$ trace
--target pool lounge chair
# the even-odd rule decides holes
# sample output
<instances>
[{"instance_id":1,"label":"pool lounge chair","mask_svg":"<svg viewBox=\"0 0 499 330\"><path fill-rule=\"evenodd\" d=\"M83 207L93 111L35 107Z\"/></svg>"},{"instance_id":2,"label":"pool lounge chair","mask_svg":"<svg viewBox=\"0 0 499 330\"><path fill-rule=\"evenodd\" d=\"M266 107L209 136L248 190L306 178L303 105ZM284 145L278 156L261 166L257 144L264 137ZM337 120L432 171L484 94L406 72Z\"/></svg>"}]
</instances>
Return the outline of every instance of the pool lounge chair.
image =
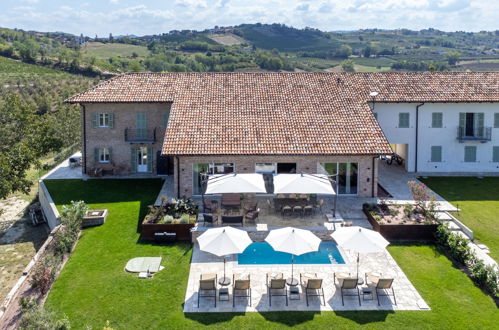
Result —
<instances>
[{"instance_id":1,"label":"pool lounge chair","mask_svg":"<svg viewBox=\"0 0 499 330\"><path fill-rule=\"evenodd\" d=\"M396 298L393 286L394 278L383 278L381 274L373 274L365 273L366 281L367 286L374 286L376 293L378 304L379 307L380 303L380 296L389 296L387 297L393 296L394 304L397 305ZM391 290L391 293L388 291Z\"/></svg>"},{"instance_id":2,"label":"pool lounge chair","mask_svg":"<svg viewBox=\"0 0 499 330\"><path fill-rule=\"evenodd\" d=\"M243 216L222 216L222 225L239 225L243 226Z\"/></svg>"},{"instance_id":3,"label":"pool lounge chair","mask_svg":"<svg viewBox=\"0 0 499 330\"><path fill-rule=\"evenodd\" d=\"M206 223L211 223L213 226L218 220L218 216L213 214L203 213L203 225L206 225Z\"/></svg>"},{"instance_id":4,"label":"pool lounge chair","mask_svg":"<svg viewBox=\"0 0 499 330\"><path fill-rule=\"evenodd\" d=\"M214 298L214 305L216 308L217 298L217 285L216 287L217 279L217 275L215 274L201 274L200 277L198 295L198 302L197 306L199 309L200 299L201 298Z\"/></svg>"},{"instance_id":5,"label":"pool lounge chair","mask_svg":"<svg viewBox=\"0 0 499 330\"><path fill-rule=\"evenodd\" d=\"M358 288L358 279L356 278L341 278L341 290L342 304L344 307L344 297L347 296L358 296L359 306L361 306L360 292Z\"/></svg>"},{"instance_id":6,"label":"pool lounge chair","mask_svg":"<svg viewBox=\"0 0 499 330\"><path fill-rule=\"evenodd\" d=\"M309 297L318 297L322 297L323 301L323 305L325 306L325 300L324 291L322 286L323 280L317 277L317 274L309 274L305 273L305 274L300 273L300 282L303 288L303 290L306 296L306 302L309 307Z\"/></svg>"},{"instance_id":7,"label":"pool lounge chair","mask_svg":"<svg viewBox=\"0 0 499 330\"><path fill-rule=\"evenodd\" d=\"M271 274L267 273L266 277L266 281L268 290L269 302L269 306L271 306L272 297L275 296L285 297L286 301L286 306L288 306L288 296L286 284L286 280L284 278L282 273L276 274Z\"/></svg>"},{"instance_id":8,"label":"pool lounge chair","mask_svg":"<svg viewBox=\"0 0 499 330\"><path fill-rule=\"evenodd\" d=\"M233 274L233 307L235 307L235 299L238 298L249 298L249 306L253 305L252 304L251 291L250 279L250 275L249 274L244 276L239 274Z\"/></svg>"}]
</instances>

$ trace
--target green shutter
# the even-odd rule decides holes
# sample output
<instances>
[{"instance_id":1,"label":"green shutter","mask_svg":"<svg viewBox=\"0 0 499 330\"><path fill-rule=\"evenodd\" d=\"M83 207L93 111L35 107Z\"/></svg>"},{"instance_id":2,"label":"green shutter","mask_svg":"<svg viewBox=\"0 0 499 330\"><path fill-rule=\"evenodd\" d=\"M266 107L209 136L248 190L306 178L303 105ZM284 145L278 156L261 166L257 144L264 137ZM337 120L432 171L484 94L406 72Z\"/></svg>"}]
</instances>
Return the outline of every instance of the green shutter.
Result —
<instances>
[{"instance_id":1,"label":"green shutter","mask_svg":"<svg viewBox=\"0 0 499 330\"><path fill-rule=\"evenodd\" d=\"M94 148L94 162L95 164L99 163L99 148Z\"/></svg>"},{"instance_id":2,"label":"green shutter","mask_svg":"<svg viewBox=\"0 0 499 330\"><path fill-rule=\"evenodd\" d=\"M465 146L465 150L464 161L467 162L476 162L476 146Z\"/></svg>"},{"instance_id":3,"label":"green shutter","mask_svg":"<svg viewBox=\"0 0 499 330\"><path fill-rule=\"evenodd\" d=\"M409 128L410 123L409 118L409 113L399 113L399 128Z\"/></svg>"},{"instance_id":4,"label":"green shutter","mask_svg":"<svg viewBox=\"0 0 499 330\"><path fill-rule=\"evenodd\" d=\"M132 147L131 150L131 172L134 173L137 171L137 148Z\"/></svg>"},{"instance_id":5,"label":"green shutter","mask_svg":"<svg viewBox=\"0 0 499 330\"><path fill-rule=\"evenodd\" d=\"M494 113L494 128L499 128L499 113Z\"/></svg>"},{"instance_id":6,"label":"green shutter","mask_svg":"<svg viewBox=\"0 0 499 330\"><path fill-rule=\"evenodd\" d=\"M475 114L476 126L476 133L474 133L479 135L480 137L485 135L484 128L484 113L477 113Z\"/></svg>"},{"instance_id":7,"label":"green shutter","mask_svg":"<svg viewBox=\"0 0 499 330\"><path fill-rule=\"evenodd\" d=\"M148 172L152 172L153 164L153 149L152 147L148 147L147 150L147 168Z\"/></svg>"},{"instance_id":8,"label":"green shutter","mask_svg":"<svg viewBox=\"0 0 499 330\"><path fill-rule=\"evenodd\" d=\"M114 128L114 113L110 113L108 114L109 118L109 126L110 128Z\"/></svg>"},{"instance_id":9,"label":"green shutter","mask_svg":"<svg viewBox=\"0 0 499 330\"><path fill-rule=\"evenodd\" d=\"M436 113L432 113L432 127L435 128L442 128L443 126L443 113L439 112L434 112Z\"/></svg>"},{"instance_id":10,"label":"green shutter","mask_svg":"<svg viewBox=\"0 0 499 330\"><path fill-rule=\"evenodd\" d=\"M147 120L146 113L137 113L136 116L136 121L137 137L142 138L146 137Z\"/></svg>"},{"instance_id":11,"label":"green shutter","mask_svg":"<svg viewBox=\"0 0 499 330\"><path fill-rule=\"evenodd\" d=\"M495 162L499 162L499 146L493 146L493 154L492 161Z\"/></svg>"},{"instance_id":12,"label":"green shutter","mask_svg":"<svg viewBox=\"0 0 499 330\"><path fill-rule=\"evenodd\" d=\"M465 121L466 114L464 113L459 113L459 127L465 128L465 124L466 120Z\"/></svg>"},{"instance_id":13,"label":"green shutter","mask_svg":"<svg viewBox=\"0 0 499 330\"><path fill-rule=\"evenodd\" d=\"M440 146L431 146L431 162L441 162L442 160L442 147Z\"/></svg>"},{"instance_id":14,"label":"green shutter","mask_svg":"<svg viewBox=\"0 0 499 330\"><path fill-rule=\"evenodd\" d=\"M109 163L112 163L112 147L108 147L109 157Z\"/></svg>"},{"instance_id":15,"label":"green shutter","mask_svg":"<svg viewBox=\"0 0 499 330\"><path fill-rule=\"evenodd\" d=\"M92 126L93 128L97 128L98 127L99 115L98 113L94 113L92 116Z\"/></svg>"}]
</instances>

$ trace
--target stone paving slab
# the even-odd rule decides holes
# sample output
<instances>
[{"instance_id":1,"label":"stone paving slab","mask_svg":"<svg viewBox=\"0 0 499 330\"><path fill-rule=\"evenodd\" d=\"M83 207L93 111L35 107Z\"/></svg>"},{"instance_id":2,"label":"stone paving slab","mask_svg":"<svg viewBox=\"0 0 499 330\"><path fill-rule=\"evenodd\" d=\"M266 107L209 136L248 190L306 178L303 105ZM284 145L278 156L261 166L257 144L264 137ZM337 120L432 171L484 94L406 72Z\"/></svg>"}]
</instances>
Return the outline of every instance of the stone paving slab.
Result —
<instances>
[{"instance_id":1,"label":"stone paving slab","mask_svg":"<svg viewBox=\"0 0 499 330\"><path fill-rule=\"evenodd\" d=\"M284 297L273 297L271 307L269 303L266 284L266 273L283 273L286 278L291 276L291 265L238 265L236 256L228 257L226 265L226 276L232 278L233 273L250 275L252 291L252 305L248 306L247 298L237 298L235 308L232 304L232 289L229 285L230 301L217 301L217 307L214 307L214 298L201 298L200 307L197 307L198 300L197 295L200 275L206 273L216 273L220 279L223 275L223 259L199 250L199 245L195 244L191 263L188 283L185 297L184 312L188 313L203 312L252 312L275 311L312 311L369 310L430 310L428 306L388 252L361 256L361 261L359 275L368 272L382 272L384 277L391 277L395 279L394 286L397 302L397 306L393 302L393 298L381 297L381 303L379 307L375 296L373 300L363 300L361 295L361 306L359 306L357 297L345 297L345 306L342 305L339 287L333 283L333 272L350 272L355 274L356 268L356 254L345 251L341 251L348 264L343 265L294 265L294 271L295 277L299 277L299 273L316 273L323 280L325 295L325 307L320 303L317 297L310 298L310 305L306 305L305 297L301 288L300 300L289 300L288 306L286 306Z\"/></svg>"}]
</instances>

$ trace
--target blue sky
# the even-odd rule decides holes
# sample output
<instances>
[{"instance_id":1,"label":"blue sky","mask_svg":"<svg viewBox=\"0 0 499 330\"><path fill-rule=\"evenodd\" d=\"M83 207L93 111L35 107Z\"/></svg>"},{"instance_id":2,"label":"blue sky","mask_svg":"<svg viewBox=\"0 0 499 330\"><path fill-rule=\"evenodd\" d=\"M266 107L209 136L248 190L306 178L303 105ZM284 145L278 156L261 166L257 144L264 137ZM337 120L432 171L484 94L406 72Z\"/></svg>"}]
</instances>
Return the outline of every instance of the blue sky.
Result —
<instances>
[{"instance_id":1,"label":"blue sky","mask_svg":"<svg viewBox=\"0 0 499 330\"><path fill-rule=\"evenodd\" d=\"M309 26L328 31L333 30L350 30L362 28L382 28L393 29L398 28L421 29L431 27L447 31L463 30L468 31L493 30L499 29L499 1L494 0L306 0L125 0L0 0L0 27L29 29L41 31L62 31L77 34L107 36L111 31L114 35L127 34L145 35L167 32L173 29L204 29L219 25L224 26L245 23L282 23L299 28Z\"/></svg>"}]
</instances>

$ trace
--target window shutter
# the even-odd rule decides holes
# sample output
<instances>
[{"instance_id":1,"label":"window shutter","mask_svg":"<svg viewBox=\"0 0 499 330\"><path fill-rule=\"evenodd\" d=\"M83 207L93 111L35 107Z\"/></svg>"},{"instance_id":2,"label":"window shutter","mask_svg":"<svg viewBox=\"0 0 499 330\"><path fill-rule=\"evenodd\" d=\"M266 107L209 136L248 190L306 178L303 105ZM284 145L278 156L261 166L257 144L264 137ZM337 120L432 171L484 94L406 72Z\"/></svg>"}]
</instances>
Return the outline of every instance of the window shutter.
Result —
<instances>
[{"instance_id":1,"label":"window shutter","mask_svg":"<svg viewBox=\"0 0 499 330\"><path fill-rule=\"evenodd\" d=\"M152 172L153 158L153 149L152 147L148 147L147 150L147 168L148 172Z\"/></svg>"},{"instance_id":2,"label":"window shutter","mask_svg":"<svg viewBox=\"0 0 499 330\"><path fill-rule=\"evenodd\" d=\"M465 113L459 113L459 127L460 127L464 128L465 126L465 121L466 123L465 119L466 115Z\"/></svg>"},{"instance_id":3,"label":"window shutter","mask_svg":"<svg viewBox=\"0 0 499 330\"><path fill-rule=\"evenodd\" d=\"M399 113L399 128L409 128L409 113Z\"/></svg>"},{"instance_id":4,"label":"window shutter","mask_svg":"<svg viewBox=\"0 0 499 330\"><path fill-rule=\"evenodd\" d=\"M110 113L108 114L109 118L109 126L110 128L114 128L114 113Z\"/></svg>"},{"instance_id":5,"label":"window shutter","mask_svg":"<svg viewBox=\"0 0 499 330\"><path fill-rule=\"evenodd\" d=\"M112 147L108 147L109 157L109 162L112 163Z\"/></svg>"},{"instance_id":6,"label":"window shutter","mask_svg":"<svg viewBox=\"0 0 499 330\"><path fill-rule=\"evenodd\" d=\"M499 113L494 113L494 128L499 128Z\"/></svg>"},{"instance_id":7,"label":"window shutter","mask_svg":"<svg viewBox=\"0 0 499 330\"><path fill-rule=\"evenodd\" d=\"M98 113L94 113L92 116L92 126L93 128L97 128L98 127L99 115Z\"/></svg>"},{"instance_id":8,"label":"window shutter","mask_svg":"<svg viewBox=\"0 0 499 330\"><path fill-rule=\"evenodd\" d=\"M474 146L465 146L465 154L464 161L467 162L476 162L476 147Z\"/></svg>"},{"instance_id":9,"label":"window shutter","mask_svg":"<svg viewBox=\"0 0 499 330\"><path fill-rule=\"evenodd\" d=\"M99 148L94 148L94 163L97 163L95 164L99 163Z\"/></svg>"},{"instance_id":10,"label":"window shutter","mask_svg":"<svg viewBox=\"0 0 499 330\"><path fill-rule=\"evenodd\" d=\"M432 146L431 149L431 162L441 162L442 160L442 147L440 146Z\"/></svg>"},{"instance_id":11,"label":"window shutter","mask_svg":"<svg viewBox=\"0 0 499 330\"><path fill-rule=\"evenodd\" d=\"M493 146L493 150L492 161L495 162L499 162L499 146Z\"/></svg>"},{"instance_id":12,"label":"window shutter","mask_svg":"<svg viewBox=\"0 0 499 330\"><path fill-rule=\"evenodd\" d=\"M134 173L137 171L137 148L132 147L131 150L131 172Z\"/></svg>"},{"instance_id":13,"label":"window shutter","mask_svg":"<svg viewBox=\"0 0 499 330\"><path fill-rule=\"evenodd\" d=\"M443 126L443 114L440 112L435 112L437 113L432 113L432 127L435 128L442 128Z\"/></svg>"}]
</instances>

